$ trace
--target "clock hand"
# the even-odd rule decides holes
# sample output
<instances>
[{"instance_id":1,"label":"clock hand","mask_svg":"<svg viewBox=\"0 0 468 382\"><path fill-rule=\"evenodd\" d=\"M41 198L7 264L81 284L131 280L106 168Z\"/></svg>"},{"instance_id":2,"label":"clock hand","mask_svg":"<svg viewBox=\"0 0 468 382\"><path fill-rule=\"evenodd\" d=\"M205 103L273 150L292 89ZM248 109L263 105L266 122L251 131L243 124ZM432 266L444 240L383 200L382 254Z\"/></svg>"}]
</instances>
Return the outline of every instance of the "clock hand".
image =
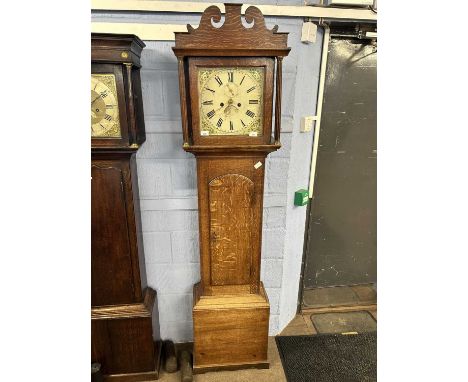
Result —
<instances>
[{"instance_id":1,"label":"clock hand","mask_svg":"<svg viewBox=\"0 0 468 382\"><path fill-rule=\"evenodd\" d=\"M215 110L215 114L217 114L221 109L225 107L224 103L223 105L219 107L219 108Z\"/></svg>"},{"instance_id":2,"label":"clock hand","mask_svg":"<svg viewBox=\"0 0 468 382\"><path fill-rule=\"evenodd\" d=\"M91 106L100 96L99 94L91 103Z\"/></svg>"}]
</instances>

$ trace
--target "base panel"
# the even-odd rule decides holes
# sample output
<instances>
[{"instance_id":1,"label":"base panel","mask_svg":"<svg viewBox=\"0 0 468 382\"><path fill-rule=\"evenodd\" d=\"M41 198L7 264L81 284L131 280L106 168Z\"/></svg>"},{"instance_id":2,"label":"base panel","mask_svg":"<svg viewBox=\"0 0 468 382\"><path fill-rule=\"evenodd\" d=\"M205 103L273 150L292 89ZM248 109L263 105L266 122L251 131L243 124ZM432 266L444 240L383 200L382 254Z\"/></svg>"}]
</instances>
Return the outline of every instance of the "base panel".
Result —
<instances>
[{"instance_id":1,"label":"base panel","mask_svg":"<svg viewBox=\"0 0 468 382\"><path fill-rule=\"evenodd\" d=\"M92 346L91 362L101 363L101 371L105 381L133 382L158 380L159 370L161 359L161 341L154 342L152 319L153 307L156 301L156 293L148 288L143 303L92 308L91 332Z\"/></svg>"},{"instance_id":2,"label":"base panel","mask_svg":"<svg viewBox=\"0 0 468 382\"><path fill-rule=\"evenodd\" d=\"M109 374L103 376L104 381L115 382L144 382L155 381L159 379L161 358L162 350L162 341L158 341L154 343L155 351L155 371L147 372L136 373L118 374Z\"/></svg>"},{"instance_id":3,"label":"base panel","mask_svg":"<svg viewBox=\"0 0 468 382\"><path fill-rule=\"evenodd\" d=\"M261 285L259 294L249 294L222 296L199 296L199 284L195 284L194 289L194 304L193 311L194 333L193 367L194 373L200 373L216 370L231 370L247 368L269 368L267 351L268 347L269 303L263 285Z\"/></svg>"},{"instance_id":4,"label":"base panel","mask_svg":"<svg viewBox=\"0 0 468 382\"><path fill-rule=\"evenodd\" d=\"M256 363L249 363L235 364L231 364L204 366L193 366L193 374L200 374L208 372L219 371L232 371L236 370L253 368L260 369L269 369L269 362L260 362Z\"/></svg>"}]
</instances>

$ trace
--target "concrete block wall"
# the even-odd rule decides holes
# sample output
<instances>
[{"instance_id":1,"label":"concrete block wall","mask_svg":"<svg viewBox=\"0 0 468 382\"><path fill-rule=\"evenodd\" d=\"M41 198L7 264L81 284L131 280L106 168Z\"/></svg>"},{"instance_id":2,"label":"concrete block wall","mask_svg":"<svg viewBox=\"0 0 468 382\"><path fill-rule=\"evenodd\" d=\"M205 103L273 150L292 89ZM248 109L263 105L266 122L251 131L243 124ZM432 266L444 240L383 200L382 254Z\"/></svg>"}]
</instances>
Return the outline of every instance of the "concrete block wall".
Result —
<instances>
[{"instance_id":1,"label":"concrete block wall","mask_svg":"<svg viewBox=\"0 0 468 382\"><path fill-rule=\"evenodd\" d=\"M139 181L143 236L148 284L157 290L160 318L161 337L179 342L191 341L193 337L191 313L193 284L200 279L198 235L198 220L195 158L182 150L182 140L176 59L172 51L173 41L145 41L146 47L143 51L141 74L147 139L137 154L137 166ZM302 20L298 18L266 18L267 27L279 24L279 32L289 32L288 44L292 49L283 66L282 148L268 157L266 165L261 275L270 301L270 335L276 335L294 316L297 302L306 208L293 207L293 194L296 189L307 188L308 184L312 135L299 133L300 117L304 115L315 115L316 97L320 64L321 34L316 44L308 45L300 43ZM187 24L198 24L200 15L92 12L94 21ZM256 3L302 4L301 1L272 1L265 0Z\"/></svg>"}]
</instances>

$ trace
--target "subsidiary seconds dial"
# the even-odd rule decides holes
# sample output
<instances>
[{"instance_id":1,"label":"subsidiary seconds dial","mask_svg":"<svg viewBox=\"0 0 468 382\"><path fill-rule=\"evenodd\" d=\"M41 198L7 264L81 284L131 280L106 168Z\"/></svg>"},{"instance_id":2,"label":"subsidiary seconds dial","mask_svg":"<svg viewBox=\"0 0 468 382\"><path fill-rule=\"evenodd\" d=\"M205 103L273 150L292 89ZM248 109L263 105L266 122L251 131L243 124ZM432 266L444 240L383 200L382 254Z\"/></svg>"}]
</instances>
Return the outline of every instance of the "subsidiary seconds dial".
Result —
<instances>
[{"instance_id":1,"label":"subsidiary seconds dial","mask_svg":"<svg viewBox=\"0 0 468 382\"><path fill-rule=\"evenodd\" d=\"M103 137L112 138L121 136L120 129L119 111L117 97L115 78L114 74L92 74L91 79L91 137Z\"/></svg>"},{"instance_id":2,"label":"subsidiary seconds dial","mask_svg":"<svg viewBox=\"0 0 468 382\"><path fill-rule=\"evenodd\" d=\"M200 123L200 129L201 135L240 135L261 136L263 129L263 101L264 69L260 67L220 67L216 68L199 68L198 76Z\"/></svg>"}]
</instances>

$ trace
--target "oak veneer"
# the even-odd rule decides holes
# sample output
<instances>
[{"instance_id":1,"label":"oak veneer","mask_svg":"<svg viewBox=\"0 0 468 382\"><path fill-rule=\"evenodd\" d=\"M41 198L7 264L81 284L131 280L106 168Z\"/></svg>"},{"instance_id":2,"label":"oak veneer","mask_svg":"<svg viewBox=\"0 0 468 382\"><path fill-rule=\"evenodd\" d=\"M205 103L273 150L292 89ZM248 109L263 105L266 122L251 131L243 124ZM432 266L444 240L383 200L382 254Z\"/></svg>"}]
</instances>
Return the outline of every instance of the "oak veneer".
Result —
<instances>
[{"instance_id":1,"label":"oak veneer","mask_svg":"<svg viewBox=\"0 0 468 382\"><path fill-rule=\"evenodd\" d=\"M195 29L188 25L188 32L176 32L174 52L178 59L183 139L183 149L195 155L197 162L197 175L200 241L201 281L194 286L193 312L194 338L193 368L195 373L221 369L233 369L250 367L269 368L268 355L269 302L260 278L264 176L265 160L268 154L280 148L281 94L282 57L287 56L290 50L287 46L287 33L277 33L277 25L271 30L267 29L261 12L256 7L248 7L245 12L245 20L249 25L248 29L243 26L241 18L241 4L225 4L226 12L223 25L216 27L211 22L221 22L221 11L215 6L208 7L202 15L199 27ZM251 67L263 67L265 75L263 86L263 117L261 134L251 136L243 135L202 135L200 129L197 71L203 67ZM273 98L275 96L275 127L272 132Z\"/></svg>"},{"instance_id":2,"label":"oak veneer","mask_svg":"<svg viewBox=\"0 0 468 382\"><path fill-rule=\"evenodd\" d=\"M259 293L248 293L229 295L200 296L200 284L196 284L194 288L194 306L193 310L194 330L194 353L197 357L193 372L198 373L212 370L225 369L233 370L247 367L268 368L269 364L267 355L269 312L269 302L262 283L260 283Z\"/></svg>"}]
</instances>

